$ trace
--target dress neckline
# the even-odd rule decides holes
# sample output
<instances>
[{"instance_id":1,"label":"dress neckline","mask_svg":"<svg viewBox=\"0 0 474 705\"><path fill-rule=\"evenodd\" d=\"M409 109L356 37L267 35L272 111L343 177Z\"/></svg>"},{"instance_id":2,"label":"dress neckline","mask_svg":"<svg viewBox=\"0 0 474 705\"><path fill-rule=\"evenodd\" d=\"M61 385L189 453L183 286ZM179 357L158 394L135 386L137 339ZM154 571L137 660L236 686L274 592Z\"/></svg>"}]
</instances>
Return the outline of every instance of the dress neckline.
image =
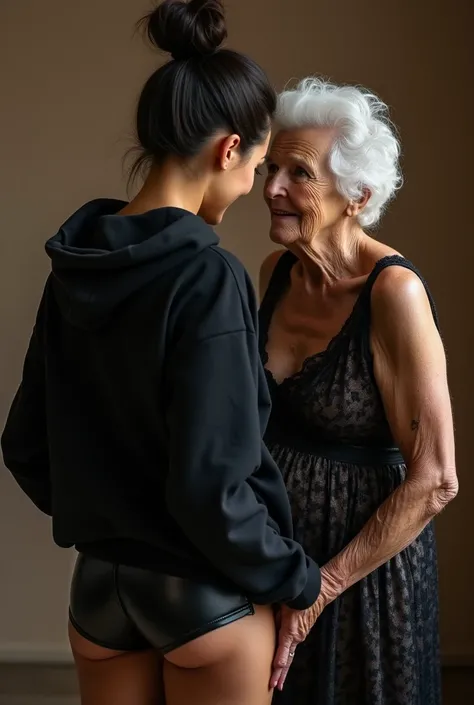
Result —
<instances>
[{"instance_id":1,"label":"dress neckline","mask_svg":"<svg viewBox=\"0 0 474 705\"><path fill-rule=\"evenodd\" d=\"M406 265L408 261L400 255L387 255L376 262L354 303L352 310L340 329L329 341L325 349L307 356L298 370L278 382L271 369L267 367L269 358L267 350L269 330L275 309L279 301L289 286L291 270L299 259L288 251L282 255L276 266L272 278L277 273L277 269L283 259L288 256L288 263L285 262L284 280L283 285L277 295L272 297L269 308L269 313L266 317L262 332L261 356L265 372L272 385L279 388L294 381L304 375L309 366L316 361L327 357L337 344L345 335L359 309L369 299L372 287L379 273L389 263ZM271 289L272 280L271 280L262 304Z\"/></svg>"}]
</instances>

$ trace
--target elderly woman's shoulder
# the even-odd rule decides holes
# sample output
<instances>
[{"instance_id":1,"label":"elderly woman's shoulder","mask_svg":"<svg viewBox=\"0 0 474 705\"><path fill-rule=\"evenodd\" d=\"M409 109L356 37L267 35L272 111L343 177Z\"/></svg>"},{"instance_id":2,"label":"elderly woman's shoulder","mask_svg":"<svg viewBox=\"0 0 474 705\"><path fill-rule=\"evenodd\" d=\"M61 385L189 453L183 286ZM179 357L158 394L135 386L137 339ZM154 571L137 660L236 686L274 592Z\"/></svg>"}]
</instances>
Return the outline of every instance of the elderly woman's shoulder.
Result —
<instances>
[{"instance_id":1,"label":"elderly woman's shoulder","mask_svg":"<svg viewBox=\"0 0 474 705\"><path fill-rule=\"evenodd\" d=\"M269 284L275 268L279 260L286 250L280 249L269 254L264 260L260 268L259 283L259 289L260 297L263 298Z\"/></svg>"},{"instance_id":2,"label":"elderly woman's shoulder","mask_svg":"<svg viewBox=\"0 0 474 705\"><path fill-rule=\"evenodd\" d=\"M409 319L414 320L427 317L432 318L431 306L426 286L417 272L404 266L395 264L382 270L373 285L371 296L371 305L374 322L378 320L386 322L401 321L406 325Z\"/></svg>"},{"instance_id":3,"label":"elderly woman's shoulder","mask_svg":"<svg viewBox=\"0 0 474 705\"><path fill-rule=\"evenodd\" d=\"M403 265L394 263L390 266L385 267L378 275L373 287L372 295L378 297L413 296L418 296L420 292L426 295L426 290L425 285L420 277L420 275L411 268Z\"/></svg>"},{"instance_id":4,"label":"elderly woman's shoulder","mask_svg":"<svg viewBox=\"0 0 474 705\"><path fill-rule=\"evenodd\" d=\"M397 303L398 300L403 306L414 297L420 299L427 299L426 285L422 280L416 267L397 250L370 237L366 237L365 248L366 263L376 274L375 280L372 287L372 303L379 301L387 303L392 302Z\"/></svg>"}]
</instances>

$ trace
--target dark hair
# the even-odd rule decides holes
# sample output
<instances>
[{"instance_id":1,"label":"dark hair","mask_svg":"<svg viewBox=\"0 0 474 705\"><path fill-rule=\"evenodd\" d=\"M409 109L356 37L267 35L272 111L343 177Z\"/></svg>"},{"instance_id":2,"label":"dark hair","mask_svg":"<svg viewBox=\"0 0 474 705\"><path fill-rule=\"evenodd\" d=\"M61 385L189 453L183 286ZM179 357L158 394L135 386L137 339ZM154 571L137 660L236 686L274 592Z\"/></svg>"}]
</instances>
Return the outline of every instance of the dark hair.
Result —
<instances>
[{"instance_id":1,"label":"dark hair","mask_svg":"<svg viewBox=\"0 0 474 705\"><path fill-rule=\"evenodd\" d=\"M276 107L276 94L262 68L247 56L234 51L219 48L227 36L224 11L221 0L165 0L139 22L145 26L147 36L156 47L171 54L172 59L155 71L145 84L138 103L136 123L141 152L132 169L131 178L135 176L145 162L152 161L159 163L171 155L185 158L195 156L211 136L221 129L238 134L241 140L241 153L245 154L254 146L262 142L269 130Z\"/></svg>"}]
</instances>

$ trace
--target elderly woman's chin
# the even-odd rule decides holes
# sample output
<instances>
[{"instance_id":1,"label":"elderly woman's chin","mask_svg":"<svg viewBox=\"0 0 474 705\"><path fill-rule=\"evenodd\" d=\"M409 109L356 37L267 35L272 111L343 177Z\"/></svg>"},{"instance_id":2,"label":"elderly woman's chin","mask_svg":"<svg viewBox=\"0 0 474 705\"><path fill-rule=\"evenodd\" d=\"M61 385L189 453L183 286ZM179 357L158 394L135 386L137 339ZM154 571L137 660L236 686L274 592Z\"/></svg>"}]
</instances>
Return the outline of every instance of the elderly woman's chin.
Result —
<instances>
[{"instance_id":1,"label":"elderly woman's chin","mask_svg":"<svg viewBox=\"0 0 474 705\"><path fill-rule=\"evenodd\" d=\"M286 247L299 239L299 226L300 218L297 216L279 216L271 215L271 221L269 235L272 242Z\"/></svg>"}]
</instances>

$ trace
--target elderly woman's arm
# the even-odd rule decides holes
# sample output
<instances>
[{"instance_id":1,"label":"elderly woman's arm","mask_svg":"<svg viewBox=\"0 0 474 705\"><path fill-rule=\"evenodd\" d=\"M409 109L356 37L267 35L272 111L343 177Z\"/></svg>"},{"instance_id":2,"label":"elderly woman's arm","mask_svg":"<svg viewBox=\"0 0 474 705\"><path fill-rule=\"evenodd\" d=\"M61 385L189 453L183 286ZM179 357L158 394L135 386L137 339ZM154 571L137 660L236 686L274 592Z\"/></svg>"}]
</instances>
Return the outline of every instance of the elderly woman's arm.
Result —
<instances>
[{"instance_id":1,"label":"elderly woman's arm","mask_svg":"<svg viewBox=\"0 0 474 705\"><path fill-rule=\"evenodd\" d=\"M446 362L443 346L434 322L428 298L422 282L412 271L391 267L382 272L372 291L372 345L375 375L392 433L401 450L407 466L406 479L380 507L356 537L323 568L324 593L320 600L326 603L386 562L410 544L436 515L457 495L458 487L455 466L453 423L446 373Z\"/></svg>"}]
</instances>

